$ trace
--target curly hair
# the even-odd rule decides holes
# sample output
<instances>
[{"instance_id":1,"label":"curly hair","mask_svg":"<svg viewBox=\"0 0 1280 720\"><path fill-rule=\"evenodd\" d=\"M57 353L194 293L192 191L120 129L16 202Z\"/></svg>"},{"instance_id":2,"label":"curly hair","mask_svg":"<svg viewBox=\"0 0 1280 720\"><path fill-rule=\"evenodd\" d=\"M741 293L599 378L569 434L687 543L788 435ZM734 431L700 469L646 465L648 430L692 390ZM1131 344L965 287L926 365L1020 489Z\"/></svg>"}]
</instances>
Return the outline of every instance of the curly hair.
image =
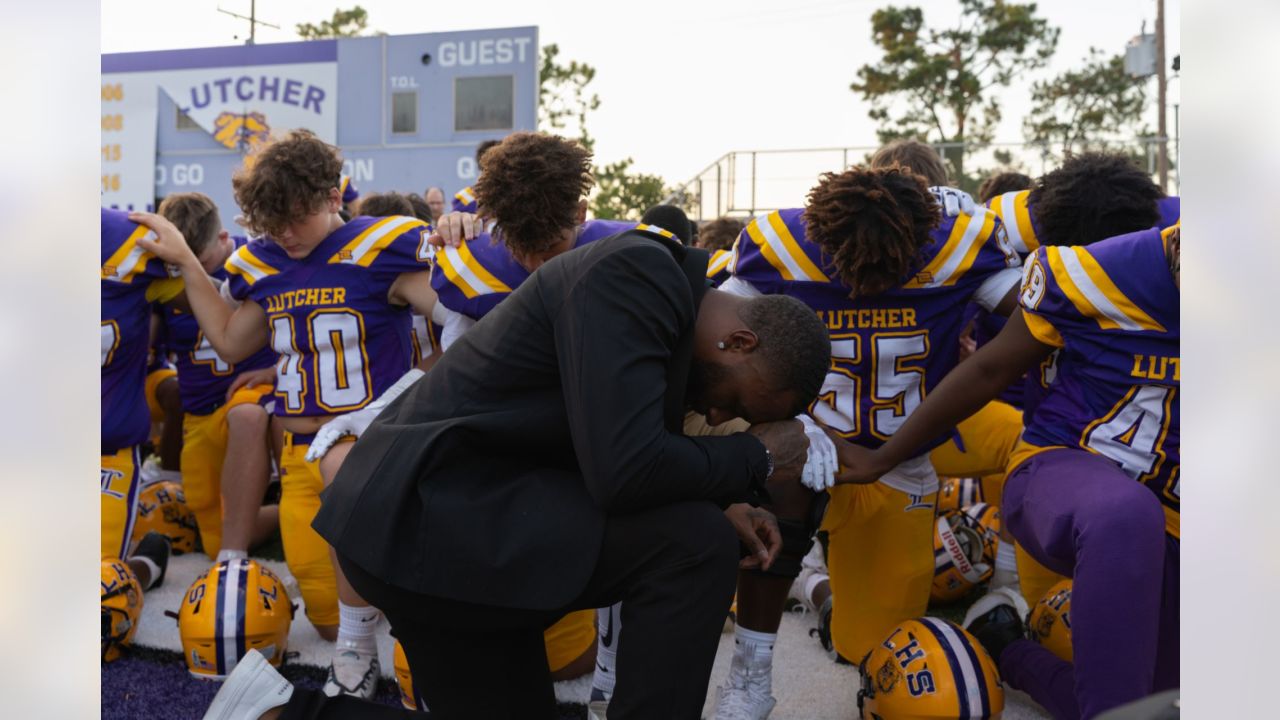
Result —
<instances>
[{"instance_id":1,"label":"curly hair","mask_svg":"<svg viewBox=\"0 0 1280 720\"><path fill-rule=\"evenodd\" d=\"M473 188L481 214L498 222L493 239L503 241L516 255L532 255L544 252L559 241L563 231L576 225L578 204L594 183L591 173L591 152L575 141L543 133L519 132L511 135L486 153L482 162L482 173Z\"/></svg>"},{"instance_id":2,"label":"curly hair","mask_svg":"<svg viewBox=\"0 0 1280 720\"><path fill-rule=\"evenodd\" d=\"M1159 222L1158 200L1164 195L1148 174L1127 156L1119 153L1090 152L1071 157L1059 168L1039 178L1028 197L1028 205L1036 226L1037 238L1041 245L1076 246L1153 227Z\"/></svg>"},{"instance_id":3,"label":"curly hair","mask_svg":"<svg viewBox=\"0 0 1280 720\"><path fill-rule=\"evenodd\" d=\"M321 140L308 130L292 130L286 137L270 142L258 151L232 178L234 194L250 230L260 234L280 234L289 226L321 208L333 189L337 189L342 169L341 157L337 148Z\"/></svg>"},{"instance_id":4,"label":"curly hair","mask_svg":"<svg viewBox=\"0 0 1280 720\"><path fill-rule=\"evenodd\" d=\"M915 269L921 250L930 240L930 232L939 225L940 210L923 177L904 167L892 166L874 169L855 167L840 173L825 173L810 192L804 213L807 237L818 244L831 261L843 282L852 290L852 297L877 295L903 283Z\"/></svg>"},{"instance_id":5,"label":"curly hair","mask_svg":"<svg viewBox=\"0 0 1280 720\"><path fill-rule=\"evenodd\" d=\"M700 231L699 246L712 251L730 249L744 228L743 223L735 218L727 217L722 217L710 221L703 225Z\"/></svg>"},{"instance_id":6,"label":"curly hair","mask_svg":"<svg viewBox=\"0 0 1280 720\"><path fill-rule=\"evenodd\" d=\"M370 194L360 199L357 208L358 215L378 217L386 217L400 215L414 217L414 208L411 202L406 196L396 192Z\"/></svg>"},{"instance_id":7,"label":"curly hair","mask_svg":"<svg viewBox=\"0 0 1280 720\"><path fill-rule=\"evenodd\" d=\"M978 202L985 203L998 195L1030 189L1035 182L1028 176L1022 173L1008 171L991 175L982 182L978 190Z\"/></svg>"},{"instance_id":8,"label":"curly hair","mask_svg":"<svg viewBox=\"0 0 1280 720\"><path fill-rule=\"evenodd\" d=\"M183 235L189 247L196 256L200 255L218 235L222 228L217 206L209 196L197 192L172 194L165 197L158 207L158 213L173 223Z\"/></svg>"},{"instance_id":9,"label":"curly hair","mask_svg":"<svg viewBox=\"0 0 1280 720\"><path fill-rule=\"evenodd\" d=\"M935 148L928 144L912 138L894 140L877 150L872 156L869 165L873 169L901 166L924 177L929 186L948 186L948 175L945 163Z\"/></svg>"}]
</instances>

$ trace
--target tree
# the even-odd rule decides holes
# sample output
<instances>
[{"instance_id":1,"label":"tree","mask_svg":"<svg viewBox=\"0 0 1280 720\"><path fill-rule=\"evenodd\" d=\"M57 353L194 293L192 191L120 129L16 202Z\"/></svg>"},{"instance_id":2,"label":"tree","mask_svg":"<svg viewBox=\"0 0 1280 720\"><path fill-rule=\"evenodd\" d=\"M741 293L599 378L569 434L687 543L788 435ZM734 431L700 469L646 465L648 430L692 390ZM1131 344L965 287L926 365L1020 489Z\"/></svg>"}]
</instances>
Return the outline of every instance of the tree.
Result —
<instances>
[{"instance_id":1,"label":"tree","mask_svg":"<svg viewBox=\"0 0 1280 720\"><path fill-rule=\"evenodd\" d=\"M579 141L590 151L594 143L586 128L587 113L598 109L600 102L598 95L586 89L596 75L595 67L572 60L566 65L558 62L559 49L555 43L542 47L539 75L539 125L557 130L570 130L565 135L576 132Z\"/></svg>"},{"instance_id":2,"label":"tree","mask_svg":"<svg viewBox=\"0 0 1280 720\"><path fill-rule=\"evenodd\" d=\"M1034 83L1031 94L1033 108L1024 121L1024 133L1029 141L1043 143L1049 148L1055 146L1062 157L1074 150L1102 150L1130 143L1123 142L1146 133L1139 125L1147 101L1144 79L1134 78L1124 71L1123 55L1107 57L1099 50L1092 47L1083 67L1067 71L1050 80Z\"/></svg>"},{"instance_id":3,"label":"tree","mask_svg":"<svg viewBox=\"0 0 1280 720\"><path fill-rule=\"evenodd\" d=\"M551 44L542 47L539 74L539 126L570 137L575 136L589 151L595 148L587 127L588 114L599 108L601 101L588 87L595 77L595 67L576 61L561 62L558 45ZM667 194L664 181L660 176L628 172L635 160L629 156L615 163L594 166L593 171L597 183L589 204L593 217L638 220L645 210L659 203Z\"/></svg>"},{"instance_id":4,"label":"tree","mask_svg":"<svg viewBox=\"0 0 1280 720\"><path fill-rule=\"evenodd\" d=\"M332 19L321 21L318 25L309 23L300 23L296 25L296 32L303 40L310 40L359 36L366 30L368 21L367 11L358 5L348 10L335 9Z\"/></svg>"},{"instance_id":5,"label":"tree","mask_svg":"<svg viewBox=\"0 0 1280 720\"><path fill-rule=\"evenodd\" d=\"M872 14L872 39L884 54L878 63L861 66L850 88L872 104L868 114L881 125L877 133L882 143L901 137L915 137L935 143L963 143L957 151L946 153L954 171L954 181L963 186L974 186L977 182L964 174L964 154L990 142L1001 113L995 89L1007 86L1014 77L1044 66L1055 50L1060 31L1036 14L1036 3L1021 4L995 0L961 0L961 18L953 29L926 29L922 10L916 7L885 7Z\"/></svg>"},{"instance_id":6,"label":"tree","mask_svg":"<svg viewBox=\"0 0 1280 720\"><path fill-rule=\"evenodd\" d=\"M627 172L634 161L629 157L618 162L595 168L596 192L592 198L589 207L594 217L624 220L639 220L646 210L662 201L670 192L661 176Z\"/></svg>"}]
</instances>

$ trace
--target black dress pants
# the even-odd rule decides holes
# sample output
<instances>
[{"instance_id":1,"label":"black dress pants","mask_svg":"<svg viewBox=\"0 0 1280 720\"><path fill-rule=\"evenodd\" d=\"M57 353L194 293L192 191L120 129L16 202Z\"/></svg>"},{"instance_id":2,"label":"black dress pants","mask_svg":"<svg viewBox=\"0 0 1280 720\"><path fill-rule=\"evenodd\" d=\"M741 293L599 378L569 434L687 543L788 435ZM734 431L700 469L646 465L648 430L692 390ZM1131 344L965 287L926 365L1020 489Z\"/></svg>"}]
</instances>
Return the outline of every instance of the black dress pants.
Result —
<instances>
[{"instance_id":1,"label":"black dress pants","mask_svg":"<svg viewBox=\"0 0 1280 720\"><path fill-rule=\"evenodd\" d=\"M609 720L640 718L699 719L726 612L735 588L739 548L736 536L720 509L710 502L681 502L609 519L595 569L586 587L570 605L551 612L485 606L415 593L384 583L340 556L341 565L354 589L386 615L407 656L414 682L431 711L431 718L522 719L554 718L555 701L541 632L568 611L609 606L622 600L622 623L627 629L625 642L619 641L617 683L609 708ZM296 688L281 720L320 718L408 718L422 715L346 697L328 698L318 692Z\"/></svg>"}]
</instances>

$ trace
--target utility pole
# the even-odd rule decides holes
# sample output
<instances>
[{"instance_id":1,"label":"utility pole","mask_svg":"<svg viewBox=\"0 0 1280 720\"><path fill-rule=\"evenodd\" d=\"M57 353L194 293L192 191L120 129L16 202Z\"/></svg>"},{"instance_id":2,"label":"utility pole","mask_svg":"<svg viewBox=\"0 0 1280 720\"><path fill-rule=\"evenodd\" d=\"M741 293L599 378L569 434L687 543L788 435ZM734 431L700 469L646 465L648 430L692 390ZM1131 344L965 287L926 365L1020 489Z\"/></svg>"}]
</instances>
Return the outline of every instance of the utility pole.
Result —
<instances>
[{"instance_id":1,"label":"utility pole","mask_svg":"<svg viewBox=\"0 0 1280 720\"><path fill-rule=\"evenodd\" d=\"M1166 102L1165 32L1164 17L1164 0L1157 0L1156 37L1156 56L1158 91L1158 125L1157 168L1159 184L1162 191L1167 191L1168 168Z\"/></svg>"},{"instance_id":2,"label":"utility pole","mask_svg":"<svg viewBox=\"0 0 1280 720\"><path fill-rule=\"evenodd\" d=\"M254 46L256 38L256 25L262 25L276 29L280 29L279 26L256 19L256 0L250 0L250 15L246 16L217 7L217 11L236 18L249 21L250 27L250 31L249 38L245 44Z\"/></svg>"}]
</instances>

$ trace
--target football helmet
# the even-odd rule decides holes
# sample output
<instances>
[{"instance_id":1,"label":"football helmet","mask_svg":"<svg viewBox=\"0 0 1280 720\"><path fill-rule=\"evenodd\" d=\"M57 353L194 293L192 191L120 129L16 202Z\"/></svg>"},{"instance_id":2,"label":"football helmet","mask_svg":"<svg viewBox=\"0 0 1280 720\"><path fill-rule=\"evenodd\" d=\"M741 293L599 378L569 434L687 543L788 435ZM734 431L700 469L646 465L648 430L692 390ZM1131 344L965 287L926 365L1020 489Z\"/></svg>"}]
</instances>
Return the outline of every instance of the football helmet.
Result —
<instances>
[{"instance_id":1,"label":"football helmet","mask_svg":"<svg viewBox=\"0 0 1280 720\"><path fill-rule=\"evenodd\" d=\"M101 639L102 661L109 662L120 656L122 647L130 644L136 632L144 601L143 591L135 574L124 561L116 558L108 558L101 561Z\"/></svg>"},{"instance_id":2,"label":"football helmet","mask_svg":"<svg viewBox=\"0 0 1280 720\"><path fill-rule=\"evenodd\" d=\"M963 508L965 513L977 521L987 534L998 542L1001 525L1001 516L999 508L986 502L980 502Z\"/></svg>"},{"instance_id":3,"label":"football helmet","mask_svg":"<svg viewBox=\"0 0 1280 720\"><path fill-rule=\"evenodd\" d=\"M1070 617L1072 583L1071 579L1065 579L1053 586L1032 610L1028 622L1028 631L1031 638L1047 648L1060 658L1071 663L1073 658Z\"/></svg>"},{"instance_id":4,"label":"football helmet","mask_svg":"<svg viewBox=\"0 0 1280 720\"><path fill-rule=\"evenodd\" d=\"M274 666L279 666L284 657L289 631L295 608L291 603L283 583L270 569L254 560L238 558L216 563L196 579L187 592L177 617L184 657L190 673L199 678L224 679L250 649L256 649Z\"/></svg>"},{"instance_id":5,"label":"football helmet","mask_svg":"<svg viewBox=\"0 0 1280 720\"><path fill-rule=\"evenodd\" d=\"M406 655L400 642L396 640L394 647L394 673L400 693L401 702L404 708L410 710L427 711L428 709L420 694L414 687Z\"/></svg>"},{"instance_id":6,"label":"football helmet","mask_svg":"<svg viewBox=\"0 0 1280 720\"><path fill-rule=\"evenodd\" d=\"M132 539L135 543L151 531L155 531L169 538L174 556L195 551L198 534L197 522L194 513L188 508L181 484L161 481L150 485L142 490L137 503L137 510Z\"/></svg>"},{"instance_id":7,"label":"football helmet","mask_svg":"<svg viewBox=\"0 0 1280 720\"><path fill-rule=\"evenodd\" d=\"M861 661L861 688L858 694L859 717L865 720L988 719L999 718L1003 710L1003 687L994 663L976 639L966 631L949 621L930 617L922 617L900 623L884 641L874 646Z\"/></svg>"},{"instance_id":8,"label":"football helmet","mask_svg":"<svg viewBox=\"0 0 1280 720\"><path fill-rule=\"evenodd\" d=\"M936 512L940 514L945 510L956 510L985 501L981 480L977 478L959 478L950 477L941 478L937 497Z\"/></svg>"},{"instance_id":9,"label":"football helmet","mask_svg":"<svg viewBox=\"0 0 1280 720\"><path fill-rule=\"evenodd\" d=\"M966 595L978 585L991 577L993 573L997 537L988 533L978 520L962 510L948 510L939 514L936 519L934 544L935 548L935 570L930 596L933 601L948 602L956 600Z\"/></svg>"}]
</instances>

